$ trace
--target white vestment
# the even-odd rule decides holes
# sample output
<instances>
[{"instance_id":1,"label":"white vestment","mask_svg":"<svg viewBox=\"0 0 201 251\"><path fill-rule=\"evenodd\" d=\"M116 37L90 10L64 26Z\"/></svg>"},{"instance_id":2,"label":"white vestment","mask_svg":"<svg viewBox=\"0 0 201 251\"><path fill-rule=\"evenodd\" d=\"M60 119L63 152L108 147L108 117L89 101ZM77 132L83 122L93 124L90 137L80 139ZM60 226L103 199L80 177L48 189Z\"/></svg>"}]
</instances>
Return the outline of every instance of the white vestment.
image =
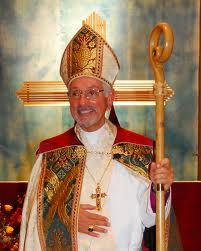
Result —
<instances>
[{"instance_id":1,"label":"white vestment","mask_svg":"<svg viewBox=\"0 0 201 251\"><path fill-rule=\"evenodd\" d=\"M99 239L82 233L78 233L78 251L137 251L141 250L144 228L155 225L155 213L153 213L150 203L150 181L135 173L128 169L122 164L113 159L110 161L111 156L103 153L110 152L116 136L116 127L108 122L101 128L94 132L85 132L80 130L78 136L88 151L84 176L80 201L81 204L88 204L95 205L95 199L91 199L91 194L95 193L96 183L100 182L102 192L106 192L107 196L101 200L103 205L101 211L94 210L90 212L101 214L105 216L109 219L111 226L107 227L108 233L100 233ZM37 225L37 205L36 196L37 184L39 177L41 168L42 154L40 154L34 166L29 184L26 198L24 204L20 236L20 251L26 251L41 250L38 234ZM170 195L166 204L166 216L169 214L171 199ZM32 204L28 205L28 198L32 197ZM26 214L28 206L31 209L29 215Z\"/></svg>"}]
</instances>

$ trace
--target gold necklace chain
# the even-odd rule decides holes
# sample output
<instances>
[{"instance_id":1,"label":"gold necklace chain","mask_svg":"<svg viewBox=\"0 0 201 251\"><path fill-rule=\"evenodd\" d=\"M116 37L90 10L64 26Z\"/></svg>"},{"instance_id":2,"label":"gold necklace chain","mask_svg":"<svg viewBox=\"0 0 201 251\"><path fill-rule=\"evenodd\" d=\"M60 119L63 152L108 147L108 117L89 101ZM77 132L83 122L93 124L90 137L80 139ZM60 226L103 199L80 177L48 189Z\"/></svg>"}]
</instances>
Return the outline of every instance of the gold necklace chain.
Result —
<instances>
[{"instance_id":1,"label":"gold necklace chain","mask_svg":"<svg viewBox=\"0 0 201 251\"><path fill-rule=\"evenodd\" d=\"M100 158L102 156L100 155L110 156L110 159L100 178L100 179L97 183L95 176L93 175L92 174L86 164L85 166L92 180L95 184L96 185L95 192L90 195L91 198L96 200L96 209L100 211L102 208L103 204L101 200L107 196L107 194L106 193L101 191L101 187L100 185L108 169L113 158L112 157L112 149L110 149L110 152L106 151L96 151L95 149L92 149L87 151L87 153L91 154L95 154L99 155ZM84 142L85 141L82 137L80 127L77 123L75 126L75 132L80 141L85 145ZM108 136L112 137L116 135L116 127L114 130L112 127L109 122L110 121L106 121L106 125L109 126L110 131L110 135ZM105 146L102 148L105 149ZM108 186L109 188L109 185Z\"/></svg>"},{"instance_id":2,"label":"gold necklace chain","mask_svg":"<svg viewBox=\"0 0 201 251\"><path fill-rule=\"evenodd\" d=\"M86 165L86 168L93 181L95 182L96 186L95 193L93 193L89 196L93 199L96 199L96 208L99 212L102 209L103 205L102 201L101 200L101 199L106 197L108 195L104 192L102 193L100 184L101 184L103 178L110 165L112 159L111 157L100 179L98 183L95 178L91 173L89 170L89 169Z\"/></svg>"},{"instance_id":3,"label":"gold necklace chain","mask_svg":"<svg viewBox=\"0 0 201 251\"><path fill-rule=\"evenodd\" d=\"M89 174L94 182L94 183L98 185L99 184L100 185L105 174L110 165L112 159L111 157L101 177L98 183L95 178L92 174L87 166L86 167L87 170Z\"/></svg>"},{"instance_id":4,"label":"gold necklace chain","mask_svg":"<svg viewBox=\"0 0 201 251\"><path fill-rule=\"evenodd\" d=\"M95 151L87 151L87 153L97 154L102 155L112 155L112 153L111 152L107 152Z\"/></svg>"}]
</instances>

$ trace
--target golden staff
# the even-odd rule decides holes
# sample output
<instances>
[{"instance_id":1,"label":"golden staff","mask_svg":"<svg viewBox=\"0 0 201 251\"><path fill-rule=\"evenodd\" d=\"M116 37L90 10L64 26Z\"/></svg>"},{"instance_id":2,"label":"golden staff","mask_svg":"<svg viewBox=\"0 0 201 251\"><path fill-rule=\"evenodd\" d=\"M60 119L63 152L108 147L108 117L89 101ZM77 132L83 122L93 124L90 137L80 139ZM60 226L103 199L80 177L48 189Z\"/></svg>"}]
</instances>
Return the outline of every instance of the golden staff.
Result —
<instances>
[{"instance_id":1,"label":"golden staff","mask_svg":"<svg viewBox=\"0 0 201 251\"><path fill-rule=\"evenodd\" d=\"M155 151L156 157L156 163L160 162L164 157L164 97L166 94L166 86L163 65L169 58L172 52L174 42L174 38L172 30L169 24L165 23L158 23L152 31L150 35L149 46L149 56L150 62L152 66L155 80L154 89L154 93L156 101L156 147ZM164 188L162 184L158 184L156 194L156 251L165 251L166 247L165 238L165 193ZM160 47L159 43L161 33L163 33L163 39L164 47Z\"/></svg>"}]
</instances>

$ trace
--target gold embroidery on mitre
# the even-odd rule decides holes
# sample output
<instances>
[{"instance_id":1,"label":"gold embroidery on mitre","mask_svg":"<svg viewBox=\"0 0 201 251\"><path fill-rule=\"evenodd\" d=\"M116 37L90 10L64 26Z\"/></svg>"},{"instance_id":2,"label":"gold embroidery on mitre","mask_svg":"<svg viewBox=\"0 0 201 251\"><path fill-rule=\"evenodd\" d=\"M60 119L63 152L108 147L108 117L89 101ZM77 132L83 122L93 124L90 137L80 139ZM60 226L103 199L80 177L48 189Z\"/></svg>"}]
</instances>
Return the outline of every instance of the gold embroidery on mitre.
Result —
<instances>
[{"instance_id":1,"label":"gold embroidery on mitre","mask_svg":"<svg viewBox=\"0 0 201 251\"><path fill-rule=\"evenodd\" d=\"M81 73L84 75L88 75L95 74L96 72L96 67L97 47L97 42L98 38L90 31L86 28L84 28L73 41L72 44L72 75L76 74L77 73Z\"/></svg>"},{"instance_id":2,"label":"gold embroidery on mitre","mask_svg":"<svg viewBox=\"0 0 201 251\"><path fill-rule=\"evenodd\" d=\"M117 71L113 71L113 78L111 81L111 71L109 74L109 80L107 74L102 75L103 71L103 66L107 57L103 56L104 47L107 47L107 53L111 54L114 61L119 70L120 66L118 60L114 52L108 43L104 39L104 38L89 26L85 24L76 34L67 46L64 52L61 63L60 68L60 73L62 78L64 82L67 86L74 79L83 76L88 76L97 78L108 84L112 86L117 75Z\"/></svg>"}]
</instances>

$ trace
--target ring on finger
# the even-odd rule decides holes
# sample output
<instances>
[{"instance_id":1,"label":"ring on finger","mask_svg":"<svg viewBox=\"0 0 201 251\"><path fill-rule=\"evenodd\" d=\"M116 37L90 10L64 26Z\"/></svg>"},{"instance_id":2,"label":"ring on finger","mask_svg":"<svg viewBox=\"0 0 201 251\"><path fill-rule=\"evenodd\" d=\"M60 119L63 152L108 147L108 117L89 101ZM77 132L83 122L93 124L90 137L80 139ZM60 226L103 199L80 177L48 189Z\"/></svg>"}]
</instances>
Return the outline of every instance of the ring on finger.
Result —
<instances>
[{"instance_id":1,"label":"ring on finger","mask_svg":"<svg viewBox=\"0 0 201 251\"><path fill-rule=\"evenodd\" d=\"M92 225L91 224L88 228L89 233L90 232L93 232L94 230L94 226Z\"/></svg>"}]
</instances>

